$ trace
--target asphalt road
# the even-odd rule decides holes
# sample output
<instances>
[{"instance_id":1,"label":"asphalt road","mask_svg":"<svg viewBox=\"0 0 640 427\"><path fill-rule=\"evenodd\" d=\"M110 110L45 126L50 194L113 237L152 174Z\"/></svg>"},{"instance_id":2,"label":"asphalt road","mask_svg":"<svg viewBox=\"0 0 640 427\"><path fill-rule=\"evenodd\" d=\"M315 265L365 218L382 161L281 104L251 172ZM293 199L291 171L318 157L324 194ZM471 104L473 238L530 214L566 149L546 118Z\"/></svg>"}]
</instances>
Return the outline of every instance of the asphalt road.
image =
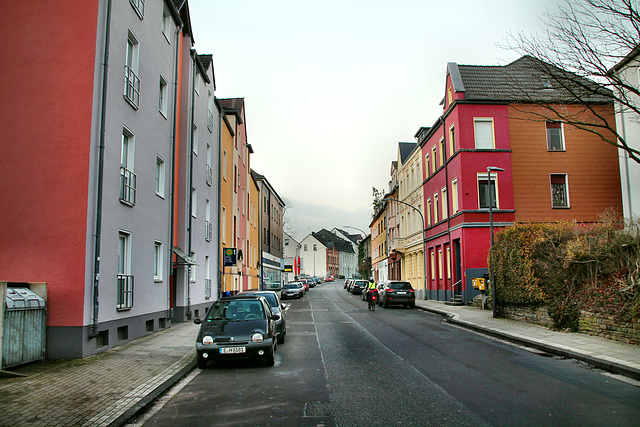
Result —
<instances>
[{"instance_id":1,"label":"asphalt road","mask_svg":"<svg viewBox=\"0 0 640 427\"><path fill-rule=\"evenodd\" d=\"M170 426L183 425L269 425L328 426L409 425L413 426L444 425L550 426L637 425L640 418L640 387L611 377L580 363L530 351L442 323L441 317L414 309L395 307L368 312L365 302L343 290L342 282L320 284L300 300L293 300L287 314L288 329L287 342L278 347L275 367L269 368L257 363L235 362L211 366L194 376L148 420L146 425Z\"/></svg>"}]
</instances>

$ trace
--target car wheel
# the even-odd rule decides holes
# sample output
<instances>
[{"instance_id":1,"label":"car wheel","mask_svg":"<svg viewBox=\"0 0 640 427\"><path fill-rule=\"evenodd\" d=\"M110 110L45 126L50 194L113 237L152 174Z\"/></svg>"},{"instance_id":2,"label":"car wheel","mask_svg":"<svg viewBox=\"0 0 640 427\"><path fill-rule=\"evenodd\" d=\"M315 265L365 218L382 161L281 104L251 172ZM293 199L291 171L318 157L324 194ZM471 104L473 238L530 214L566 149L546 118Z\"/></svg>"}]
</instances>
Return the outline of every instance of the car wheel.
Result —
<instances>
[{"instance_id":1,"label":"car wheel","mask_svg":"<svg viewBox=\"0 0 640 427\"><path fill-rule=\"evenodd\" d=\"M284 333L279 336L278 335L277 342L279 344L284 344L285 342L285 335Z\"/></svg>"},{"instance_id":2,"label":"car wheel","mask_svg":"<svg viewBox=\"0 0 640 427\"><path fill-rule=\"evenodd\" d=\"M197 366L199 369L203 369L207 368L208 362L208 360L199 355L197 357Z\"/></svg>"},{"instance_id":3,"label":"car wheel","mask_svg":"<svg viewBox=\"0 0 640 427\"><path fill-rule=\"evenodd\" d=\"M415 304L410 304L409 303L408 308L413 309L415 308Z\"/></svg>"},{"instance_id":4,"label":"car wheel","mask_svg":"<svg viewBox=\"0 0 640 427\"><path fill-rule=\"evenodd\" d=\"M385 309L388 308L388 304L386 298L383 302L383 306Z\"/></svg>"},{"instance_id":5,"label":"car wheel","mask_svg":"<svg viewBox=\"0 0 640 427\"><path fill-rule=\"evenodd\" d=\"M272 347L266 352L265 361L266 366L270 366L268 367L274 366L275 362L274 353L276 348Z\"/></svg>"}]
</instances>

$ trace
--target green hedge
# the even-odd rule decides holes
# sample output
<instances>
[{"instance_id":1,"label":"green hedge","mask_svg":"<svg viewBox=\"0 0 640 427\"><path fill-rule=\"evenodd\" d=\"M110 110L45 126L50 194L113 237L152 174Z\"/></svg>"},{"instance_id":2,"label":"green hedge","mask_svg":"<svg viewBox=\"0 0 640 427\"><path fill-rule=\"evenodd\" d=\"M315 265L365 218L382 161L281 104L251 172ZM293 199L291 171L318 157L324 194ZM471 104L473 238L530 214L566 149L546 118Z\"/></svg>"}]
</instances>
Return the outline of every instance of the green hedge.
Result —
<instances>
[{"instance_id":1,"label":"green hedge","mask_svg":"<svg viewBox=\"0 0 640 427\"><path fill-rule=\"evenodd\" d=\"M631 222L623 226L611 219L616 217L610 214L597 224L588 226L571 223L518 224L498 233L489 259L496 283L497 305L546 305L556 328L577 330L580 310L587 310L615 317L620 320L640 317L640 235L638 222Z\"/></svg>"}]
</instances>

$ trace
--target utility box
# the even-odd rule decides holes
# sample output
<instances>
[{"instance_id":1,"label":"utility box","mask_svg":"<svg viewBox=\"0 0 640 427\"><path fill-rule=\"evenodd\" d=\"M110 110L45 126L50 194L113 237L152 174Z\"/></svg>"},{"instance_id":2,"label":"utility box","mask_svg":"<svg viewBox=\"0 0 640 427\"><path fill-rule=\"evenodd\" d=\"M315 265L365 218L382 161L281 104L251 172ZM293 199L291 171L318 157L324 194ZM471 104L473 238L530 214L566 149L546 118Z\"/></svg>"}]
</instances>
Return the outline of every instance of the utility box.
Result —
<instances>
[{"instance_id":1,"label":"utility box","mask_svg":"<svg viewBox=\"0 0 640 427\"><path fill-rule=\"evenodd\" d=\"M486 282L484 278L473 278L472 281L472 286L476 289L483 291L486 290Z\"/></svg>"},{"instance_id":2,"label":"utility box","mask_svg":"<svg viewBox=\"0 0 640 427\"><path fill-rule=\"evenodd\" d=\"M45 356L46 334L46 303L44 299L28 288L24 287L6 287L4 313L2 325L2 359L0 365L0 369L11 367L31 362L44 360Z\"/></svg>"}]
</instances>

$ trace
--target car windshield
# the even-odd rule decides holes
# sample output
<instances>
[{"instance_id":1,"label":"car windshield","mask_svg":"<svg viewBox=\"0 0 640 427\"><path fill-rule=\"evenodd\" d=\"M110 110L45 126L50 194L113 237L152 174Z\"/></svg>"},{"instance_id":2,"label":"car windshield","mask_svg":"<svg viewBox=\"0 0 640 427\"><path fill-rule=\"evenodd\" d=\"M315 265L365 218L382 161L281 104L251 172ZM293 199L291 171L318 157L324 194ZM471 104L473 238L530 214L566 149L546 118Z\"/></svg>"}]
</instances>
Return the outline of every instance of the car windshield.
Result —
<instances>
[{"instance_id":1,"label":"car windshield","mask_svg":"<svg viewBox=\"0 0 640 427\"><path fill-rule=\"evenodd\" d=\"M367 282L365 281L356 281L354 285L359 286L367 286Z\"/></svg>"},{"instance_id":2,"label":"car windshield","mask_svg":"<svg viewBox=\"0 0 640 427\"><path fill-rule=\"evenodd\" d=\"M264 318L264 310L262 304L259 300L229 300L225 301L218 301L213 305L207 314L207 321L224 320L231 321L255 320Z\"/></svg>"},{"instance_id":3,"label":"car windshield","mask_svg":"<svg viewBox=\"0 0 640 427\"><path fill-rule=\"evenodd\" d=\"M299 289L299 285L297 284L287 284L286 286L285 284L285 289Z\"/></svg>"},{"instance_id":4,"label":"car windshield","mask_svg":"<svg viewBox=\"0 0 640 427\"><path fill-rule=\"evenodd\" d=\"M267 301L271 307L277 307L278 305L277 299L275 295L272 293L263 293L258 294L266 298L268 300Z\"/></svg>"},{"instance_id":5,"label":"car windshield","mask_svg":"<svg viewBox=\"0 0 640 427\"><path fill-rule=\"evenodd\" d=\"M397 282L393 283L390 283L388 287L395 290L408 290L412 289L412 286L407 282Z\"/></svg>"}]
</instances>

